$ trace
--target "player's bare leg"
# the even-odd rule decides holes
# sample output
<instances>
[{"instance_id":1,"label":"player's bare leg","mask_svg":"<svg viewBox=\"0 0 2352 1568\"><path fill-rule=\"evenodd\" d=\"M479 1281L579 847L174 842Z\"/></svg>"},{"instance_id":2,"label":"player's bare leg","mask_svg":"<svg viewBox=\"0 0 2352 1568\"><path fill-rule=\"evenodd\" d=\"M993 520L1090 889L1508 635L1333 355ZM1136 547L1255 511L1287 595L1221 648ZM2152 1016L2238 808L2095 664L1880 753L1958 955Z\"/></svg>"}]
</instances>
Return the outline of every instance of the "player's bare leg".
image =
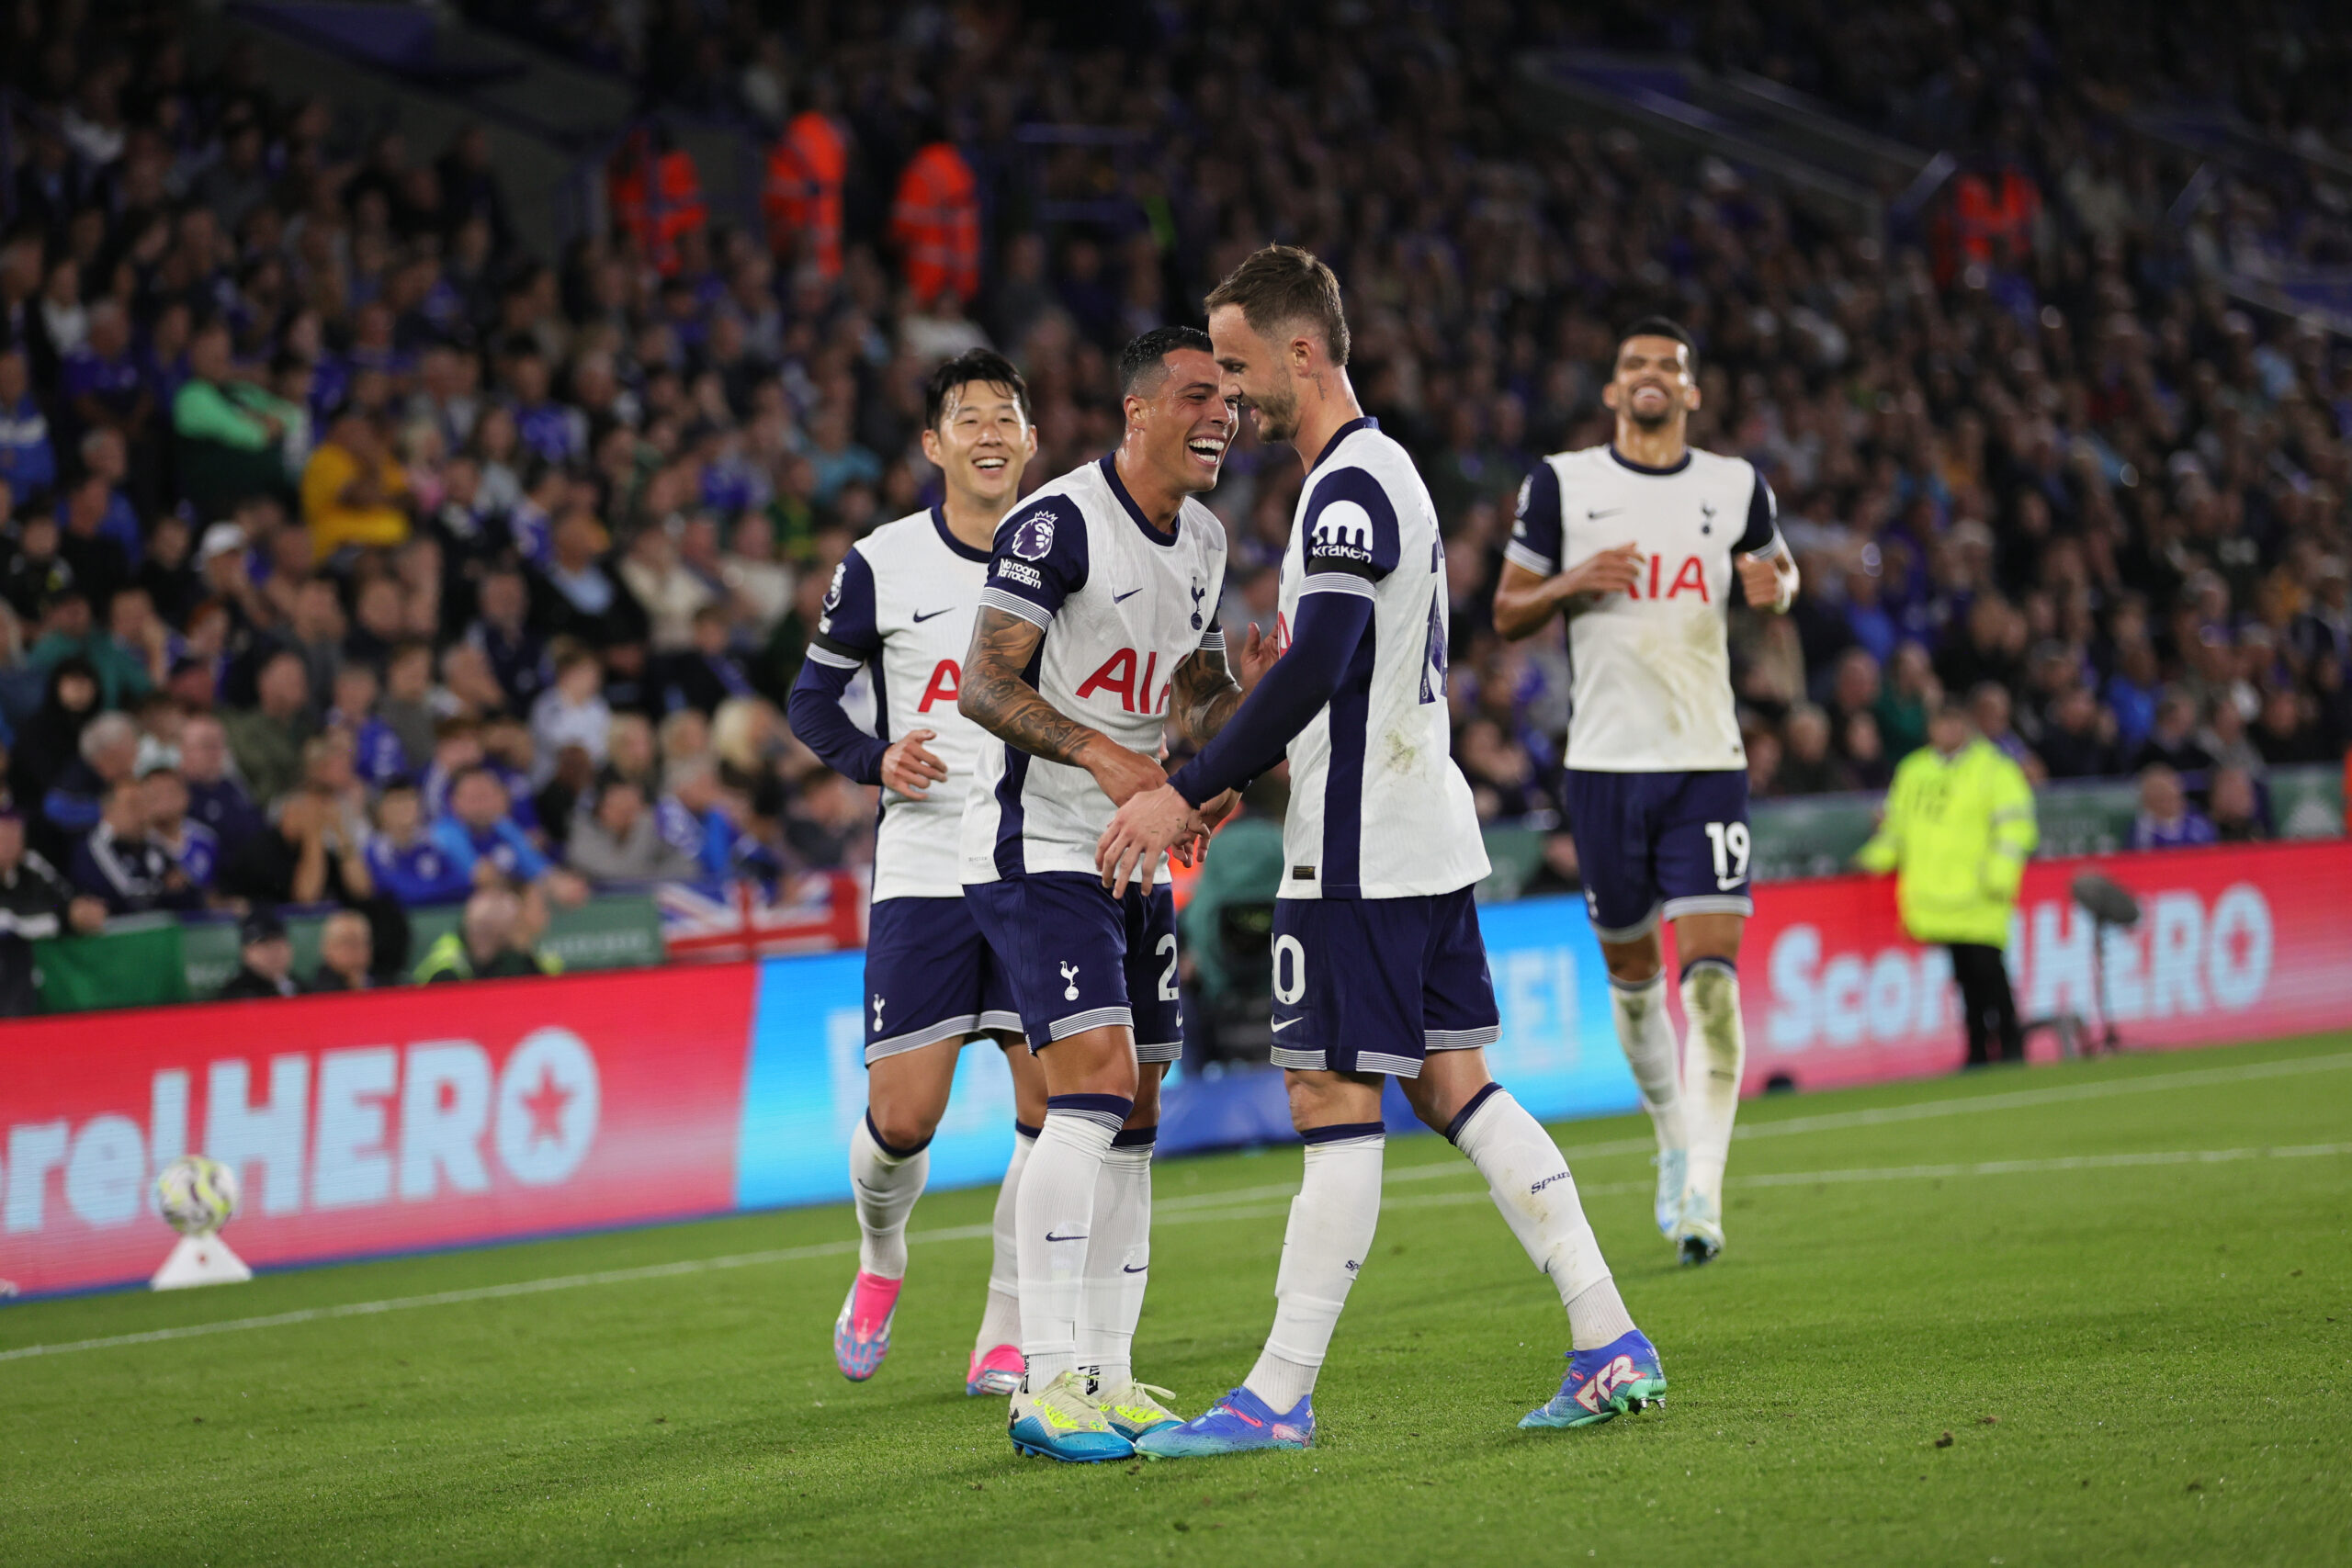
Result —
<instances>
[{"instance_id":1,"label":"player's bare leg","mask_svg":"<svg viewBox=\"0 0 2352 1568\"><path fill-rule=\"evenodd\" d=\"M1122 1023L1082 1031L1038 1049L1047 1094L1045 1120L1016 1196L1018 1282L1026 1376L1012 1404L1012 1442L1023 1452L1078 1461L1124 1458L1134 1449L1093 1407L1078 1364L1078 1332L1100 1180L1114 1142L1134 1112L1140 1084L1132 1031Z\"/></svg>"},{"instance_id":2,"label":"player's bare leg","mask_svg":"<svg viewBox=\"0 0 2352 1568\"><path fill-rule=\"evenodd\" d=\"M851 1137L850 1169L861 1239L858 1269L834 1327L837 1369L853 1381L871 1379L888 1352L891 1322L907 1263L905 1231L909 1216L927 1180L929 1143L944 1111L962 1042L960 1037L885 1057L869 1066L869 1110Z\"/></svg>"},{"instance_id":3,"label":"player's bare leg","mask_svg":"<svg viewBox=\"0 0 2352 1568\"><path fill-rule=\"evenodd\" d=\"M1043 1068L1020 1036L1001 1036L1004 1059L1013 1083L1015 1108L1015 1145L992 1215L993 1249L986 1308L977 1335L967 1380L967 1394L1008 1395L1018 1386L1023 1364L1020 1349L1016 1211L1018 1188L1046 1114L1046 1094Z\"/></svg>"},{"instance_id":4,"label":"player's bare leg","mask_svg":"<svg viewBox=\"0 0 2352 1568\"><path fill-rule=\"evenodd\" d=\"M1079 1367L1097 1407L1114 1428L1132 1440L1144 1431L1182 1419L1158 1403L1171 1393L1134 1380L1132 1348L1149 1277L1151 1171L1160 1112L1159 1090L1167 1063L1139 1063L1135 1106L1104 1157L1097 1187L1077 1332Z\"/></svg>"},{"instance_id":5,"label":"player's bare leg","mask_svg":"<svg viewBox=\"0 0 2352 1568\"><path fill-rule=\"evenodd\" d=\"M1667 987L1656 925L1629 940L1600 942L1610 977L1612 1021L1645 1107L1652 1120L1658 1150L1654 1161L1658 1174L1653 1215L1661 1234L1673 1240L1688 1180L1689 1139L1679 1046L1667 1009Z\"/></svg>"},{"instance_id":6,"label":"player's bare leg","mask_svg":"<svg viewBox=\"0 0 2352 1568\"><path fill-rule=\"evenodd\" d=\"M1707 912L1684 915L1673 920L1686 1024L1682 1051L1680 1114L1687 1132L1688 1158L1679 1210L1668 1233L1685 1264L1704 1264L1719 1255L1723 1246L1722 1188L1744 1068L1745 1046L1736 966L1746 917L1735 913ZM1630 942L1603 944L1614 990L1623 996L1628 982L1645 979L1658 1004L1663 1002L1664 979L1658 937L1655 931ZM1637 1080L1645 1069L1635 1062Z\"/></svg>"}]
</instances>

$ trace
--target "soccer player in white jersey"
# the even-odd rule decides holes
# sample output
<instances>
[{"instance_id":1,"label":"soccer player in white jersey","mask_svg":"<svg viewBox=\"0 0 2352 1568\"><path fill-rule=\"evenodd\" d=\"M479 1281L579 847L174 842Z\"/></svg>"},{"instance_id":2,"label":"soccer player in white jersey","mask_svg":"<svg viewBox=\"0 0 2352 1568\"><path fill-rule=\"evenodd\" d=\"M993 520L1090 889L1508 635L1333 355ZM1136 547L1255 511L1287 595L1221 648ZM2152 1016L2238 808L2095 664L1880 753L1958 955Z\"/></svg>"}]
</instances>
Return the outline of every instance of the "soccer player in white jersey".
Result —
<instances>
[{"instance_id":1,"label":"soccer player in white jersey","mask_svg":"<svg viewBox=\"0 0 2352 1568\"><path fill-rule=\"evenodd\" d=\"M1116 451L1041 488L1001 525L965 670L960 709L1003 742L984 748L963 821L964 891L1011 976L1029 1043L1042 1061L1048 1093L1045 1121L1016 1199L1018 1275L1026 1378L1012 1402L1009 1435L1022 1452L1079 1462L1127 1457L1135 1436L1177 1421L1132 1374L1132 1341L1148 1271L1150 1166L1164 1066L1180 1055L1176 925L1163 863L1114 897L1095 873L1095 846L1116 804L1165 782L1157 755L1168 723L1198 742L1213 735L1241 700L1216 621L1227 547L1221 524L1194 496L1215 486L1236 422L1204 333L1166 327L1140 335L1120 357L1125 433ZM1245 677L1272 657L1253 632L1238 650Z\"/></svg>"},{"instance_id":2,"label":"soccer player in white jersey","mask_svg":"<svg viewBox=\"0 0 2352 1568\"><path fill-rule=\"evenodd\" d=\"M1248 1378L1196 1419L1139 1438L1138 1450L1163 1458L1312 1445L1312 1389L1347 1294L1370 1250L1381 1199L1383 1078L1394 1076L1418 1115L1471 1159L1515 1235L1558 1291L1569 1321L1569 1369L1557 1394L1521 1420L1521 1427L1584 1426L1639 1408L1666 1390L1657 1351L1631 1321L1581 1208L1565 1157L1540 1124L1488 1076L1482 1048L1498 1036L1498 1017L1471 888L1488 871L1470 791L1451 758L1444 675L1448 607L1442 541L1431 502L1406 451L1363 415L1345 370L1350 337L1332 271L1304 250L1275 245L1250 256L1207 298L1210 331L1227 387L1251 408L1263 438L1292 443L1308 468L1280 575L1280 654L1217 737L1163 786L1127 801L1102 839L1099 864L1114 888L1163 847L1205 826L1197 810L1288 756L1292 791L1273 932L1274 1061L1284 1068L1294 1121L1306 1144L1303 1181L1286 1229L1272 1331Z\"/></svg>"},{"instance_id":3,"label":"soccer player in white jersey","mask_svg":"<svg viewBox=\"0 0 2352 1568\"><path fill-rule=\"evenodd\" d=\"M1548 457L1525 482L1493 610L1501 635L1524 638L1565 614L1572 672L1565 795L1593 923L1611 975L1614 1023L1659 1141L1656 1221L1688 1265L1710 1262L1724 1247L1721 1191L1746 1054L1736 967L1745 919L1751 912L1747 761L1733 705L1725 614L1736 587L1748 604L1784 614L1798 592L1797 570L1777 530L1772 492L1748 462L1690 448L1686 422L1700 402L1691 340L1676 322L1653 317L1634 324L1622 338L1604 400L1616 416L1611 445ZM1659 920L1673 924L1687 1029L1679 1067L1666 1001Z\"/></svg>"},{"instance_id":4,"label":"soccer player in white jersey","mask_svg":"<svg viewBox=\"0 0 2352 1568\"><path fill-rule=\"evenodd\" d=\"M789 705L793 729L835 772L883 790L864 976L869 1109L852 1136L850 1164L861 1238L859 1266L834 1329L836 1365L853 1382L872 1378L884 1359L907 1263L905 1227L928 1175L927 1146L944 1111L963 1045L990 1037L1004 1047L1015 1093L1015 1148L996 1204L995 1251L987 1303L967 1372L967 1393L1010 1394L1022 1372L1012 1221L1015 1193L1046 1108L1043 1076L1023 1043L1010 982L961 897L960 837L964 796L987 736L957 711L961 660L975 620L996 526L1019 495L1022 475L1037 445L1022 376L1001 355L976 349L942 364L928 381L923 451L944 476L941 503L878 527L852 548L838 568ZM877 734L860 729L843 710L843 692L861 671L872 671Z\"/></svg>"}]
</instances>

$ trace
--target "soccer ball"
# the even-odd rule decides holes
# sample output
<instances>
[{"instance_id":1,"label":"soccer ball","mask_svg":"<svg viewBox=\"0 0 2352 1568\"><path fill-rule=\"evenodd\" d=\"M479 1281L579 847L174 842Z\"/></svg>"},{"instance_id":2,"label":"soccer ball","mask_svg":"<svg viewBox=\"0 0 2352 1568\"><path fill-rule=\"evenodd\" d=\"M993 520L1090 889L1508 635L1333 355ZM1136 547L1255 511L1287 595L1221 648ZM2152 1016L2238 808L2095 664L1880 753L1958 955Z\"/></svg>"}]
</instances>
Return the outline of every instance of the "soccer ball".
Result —
<instances>
[{"instance_id":1,"label":"soccer ball","mask_svg":"<svg viewBox=\"0 0 2352 1568\"><path fill-rule=\"evenodd\" d=\"M169 1162L158 1175L153 1190L160 1216L183 1235L204 1235L216 1231L236 1213L240 1202L239 1184L233 1168L201 1155L183 1155Z\"/></svg>"}]
</instances>

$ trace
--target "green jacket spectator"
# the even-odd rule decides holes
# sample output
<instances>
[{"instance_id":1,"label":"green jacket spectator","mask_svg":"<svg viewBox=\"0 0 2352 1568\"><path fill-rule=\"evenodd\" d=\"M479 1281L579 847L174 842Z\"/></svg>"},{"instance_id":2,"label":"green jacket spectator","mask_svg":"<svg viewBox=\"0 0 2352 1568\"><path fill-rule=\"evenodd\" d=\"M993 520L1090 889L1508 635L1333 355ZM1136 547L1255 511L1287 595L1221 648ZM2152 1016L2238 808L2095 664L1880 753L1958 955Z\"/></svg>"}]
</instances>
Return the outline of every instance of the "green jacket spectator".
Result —
<instances>
[{"instance_id":1,"label":"green jacket spectator","mask_svg":"<svg viewBox=\"0 0 2352 1568\"><path fill-rule=\"evenodd\" d=\"M302 778L302 748L312 731L307 715L309 679L303 659L288 649L269 656L256 678L257 707L226 712L220 717L232 754L254 800L266 806L292 789Z\"/></svg>"},{"instance_id":2,"label":"green jacket spectator","mask_svg":"<svg viewBox=\"0 0 2352 1568\"><path fill-rule=\"evenodd\" d=\"M241 501L255 494L289 495L288 453L307 446L307 412L298 405L277 398L257 387L233 379L230 333L218 326L198 333L188 346L191 378L177 390L172 403L172 422L178 449L181 487L202 517L225 516Z\"/></svg>"}]
</instances>

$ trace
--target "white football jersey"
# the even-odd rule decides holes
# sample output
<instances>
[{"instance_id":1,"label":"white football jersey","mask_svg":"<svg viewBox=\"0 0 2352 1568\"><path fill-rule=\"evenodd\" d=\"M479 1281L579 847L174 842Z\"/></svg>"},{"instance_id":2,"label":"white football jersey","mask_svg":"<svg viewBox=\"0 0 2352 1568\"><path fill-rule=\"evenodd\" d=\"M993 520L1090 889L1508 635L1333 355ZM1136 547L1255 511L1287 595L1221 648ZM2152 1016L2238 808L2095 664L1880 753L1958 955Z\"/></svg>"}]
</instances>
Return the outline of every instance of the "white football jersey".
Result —
<instances>
[{"instance_id":1,"label":"white football jersey","mask_svg":"<svg viewBox=\"0 0 2352 1568\"><path fill-rule=\"evenodd\" d=\"M965 798L988 735L957 710L961 671L988 568L988 554L956 538L937 507L879 526L852 548L838 569L808 657L843 669L866 668L872 676L876 735L889 740L918 728L937 732L927 746L950 774L918 801L885 786L876 851L872 898L961 897L960 833Z\"/></svg>"},{"instance_id":2,"label":"white football jersey","mask_svg":"<svg viewBox=\"0 0 2352 1568\"><path fill-rule=\"evenodd\" d=\"M1406 450L1367 417L1341 427L1307 473L1281 570L1279 637L1286 643L1304 595L1342 592L1372 601L1373 623L1337 693L1286 748L1292 773L1281 898L1391 898L1451 893L1481 880L1489 871L1470 787L1451 757L1446 676L1449 612L1442 539L1432 502Z\"/></svg>"},{"instance_id":3,"label":"white football jersey","mask_svg":"<svg viewBox=\"0 0 2352 1568\"><path fill-rule=\"evenodd\" d=\"M1185 500L1172 535L1161 535L1146 521L1106 456L1046 485L1014 510L1000 527L980 604L1024 618L1045 630L1030 672L1033 685L1053 707L1146 757L1159 754L1176 667L1202 648L1223 649L1216 616L1227 548L1221 521L1196 499ZM1042 871L1096 874L1096 850L1114 807L1085 769L1036 757L990 738L983 747L964 816L962 874L967 885ZM1156 877L1169 875L1163 856Z\"/></svg>"},{"instance_id":4,"label":"white football jersey","mask_svg":"<svg viewBox=\"0 0 2352 1568\"><path fill-rule=\"evenodd\" d=\"M1690 449L1680 463L1665 470L1638 466L1607 446L1547 457L1524 483L1506 558L1546 578L1628 541L1645 557L1634 588L1573 614L1568 620L1572 707L1565 762L1575 770L1632 773L1744 770L1747 761L1736 716L1726 636L1726 608L1736 580L1734 554L1776 555L1782 547L1770 489L1747 460Z\"/></svg>"}]
</instances>

